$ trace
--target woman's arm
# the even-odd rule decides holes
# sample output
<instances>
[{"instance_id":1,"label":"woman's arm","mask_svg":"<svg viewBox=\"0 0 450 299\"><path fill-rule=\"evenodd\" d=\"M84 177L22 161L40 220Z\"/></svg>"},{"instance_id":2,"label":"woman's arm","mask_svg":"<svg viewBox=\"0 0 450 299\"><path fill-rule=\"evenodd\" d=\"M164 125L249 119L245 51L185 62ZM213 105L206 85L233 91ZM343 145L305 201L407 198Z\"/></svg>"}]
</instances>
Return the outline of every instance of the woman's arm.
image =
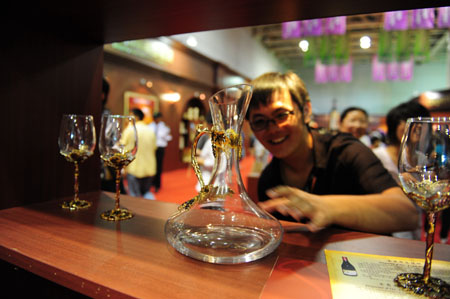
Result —
<instances>
[{"instance_id":1,"label":"woman's arm","mask_svg":"<svg viewBox=\"0 0 450 299\"><path fill-rule=\"evenodd\" d=\"M416 228L418 221L418 214L416 208L399 187L392 187L380 193L365 195L317 195L305 192L296 188L284 186L279 186L268 191L267 193L271 200L259 203L262 208L269 212L277 211L286 216L290 216L300 222L304 217L309 219L307 225L311 231L315 231L333 224L355 230L376 233L389 233L397 231L411 230Z\"/></svg>"}]
</instances>

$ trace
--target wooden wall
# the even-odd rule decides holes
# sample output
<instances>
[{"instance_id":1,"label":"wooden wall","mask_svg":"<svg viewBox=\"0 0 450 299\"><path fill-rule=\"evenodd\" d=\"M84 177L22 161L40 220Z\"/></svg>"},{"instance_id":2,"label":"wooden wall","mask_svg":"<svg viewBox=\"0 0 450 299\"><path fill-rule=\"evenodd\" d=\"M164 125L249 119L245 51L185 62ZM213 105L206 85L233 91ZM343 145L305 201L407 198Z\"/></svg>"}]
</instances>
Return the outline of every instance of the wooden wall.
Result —
<instances>
[{"instance_id":1,"label":"wooden wall","mask_svg":"<svg viewBox=\"0 0 450 299\"><path fill-rule=\"evenodd\" d=\"M94 115L97 131L100 129L99 118L101 111L100 93L103 64L103 53L102 44L79 44L60 39L47 33L30 31L25 35L12 37L8 41L8 47L3 47L1 55L2 76L1 85L1 102L3 107L2 124L2 139L1 154L3 163L0 184L2 192L0 203L0 208L4 208L44 201L72 194L73 190L73 166L60 155L57 141L61 116L65 113L88 114ZM80 166L80 193L99 189L99 157L97 149L96 154Z\"/></svg>"}]
</instances>

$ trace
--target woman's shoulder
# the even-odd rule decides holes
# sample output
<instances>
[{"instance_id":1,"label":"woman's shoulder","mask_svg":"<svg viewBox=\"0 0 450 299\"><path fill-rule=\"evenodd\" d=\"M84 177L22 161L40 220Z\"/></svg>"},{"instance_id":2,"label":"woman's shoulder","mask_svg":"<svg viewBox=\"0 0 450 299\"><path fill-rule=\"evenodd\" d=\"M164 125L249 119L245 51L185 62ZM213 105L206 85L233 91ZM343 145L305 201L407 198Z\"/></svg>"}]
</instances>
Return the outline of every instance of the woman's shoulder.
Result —
<instances>
[{"instance_id":1,"label":"woman's shoulder","mask_svg":"<svg viewBox=\"0 0 450 299\"><path fill-rule=\"evenodd\" d=\"M346 148L350 146L350 147L354 147L371 150L359 140L349 133L335 132L331 132L323 130L312 130L311 132L315 141L316 146L319 145L324 147L329 150L340 149Z\"/></svg>"}]
</instances>

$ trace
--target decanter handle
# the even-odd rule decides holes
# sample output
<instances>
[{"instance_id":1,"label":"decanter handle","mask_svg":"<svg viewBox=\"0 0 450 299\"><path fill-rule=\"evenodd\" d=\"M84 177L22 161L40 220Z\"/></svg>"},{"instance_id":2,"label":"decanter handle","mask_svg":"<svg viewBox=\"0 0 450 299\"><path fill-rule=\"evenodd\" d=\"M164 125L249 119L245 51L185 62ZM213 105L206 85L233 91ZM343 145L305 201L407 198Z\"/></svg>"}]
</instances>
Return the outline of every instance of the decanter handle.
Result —
<instances>
[{"instance_id":1,"label":"decanter handle","mask_svg":"<svg viewBox=\"0 0 450 299\"><path fill-rule=\"evenodd\" d=\"M205 134L210 134L210 136L212 132L206 127L202 125L198 125L196 129L196 134L193 142L191 154L191 164L193 167L196 175L200 184L201 190L203 190L205 186L205 182L204 182L198 162L196 156L197 145L200 137L204 135Z\"/></svg>"}]
</instances>

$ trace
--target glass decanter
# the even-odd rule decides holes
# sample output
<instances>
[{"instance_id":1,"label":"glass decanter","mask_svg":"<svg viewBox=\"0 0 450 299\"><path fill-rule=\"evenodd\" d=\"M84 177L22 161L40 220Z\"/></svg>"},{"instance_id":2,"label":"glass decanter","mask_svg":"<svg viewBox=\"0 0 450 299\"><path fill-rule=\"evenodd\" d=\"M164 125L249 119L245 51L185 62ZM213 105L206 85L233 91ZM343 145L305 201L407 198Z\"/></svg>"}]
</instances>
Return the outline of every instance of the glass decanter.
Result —
<instances>
[{"instance_id":1,"label":"glass decanter","mask_svg":"<svg viewBox=\"0 0 450 299\"><path fill-rule=\"evenodd\" d=\"M230 264L249 262L259 259L273 252L281 242L283 231L280 223L272 216L258 207L249 197L246 191L240 174L239 165L242 145L241 136L241 129L251 96L253 86L246 84L241 84L224 89L216 93L209 99L209 103L213 121L212 130L198 126L191 154L191 162L201 186L201 190L197 196L181 205L176 213L168 219L165 225L165 232L167 240L178 252L195 259L211 263ZM205 134L210 134L215 160L210 182L204 182L195 156L198 139Z\"/></svg>"}]
</instances>

